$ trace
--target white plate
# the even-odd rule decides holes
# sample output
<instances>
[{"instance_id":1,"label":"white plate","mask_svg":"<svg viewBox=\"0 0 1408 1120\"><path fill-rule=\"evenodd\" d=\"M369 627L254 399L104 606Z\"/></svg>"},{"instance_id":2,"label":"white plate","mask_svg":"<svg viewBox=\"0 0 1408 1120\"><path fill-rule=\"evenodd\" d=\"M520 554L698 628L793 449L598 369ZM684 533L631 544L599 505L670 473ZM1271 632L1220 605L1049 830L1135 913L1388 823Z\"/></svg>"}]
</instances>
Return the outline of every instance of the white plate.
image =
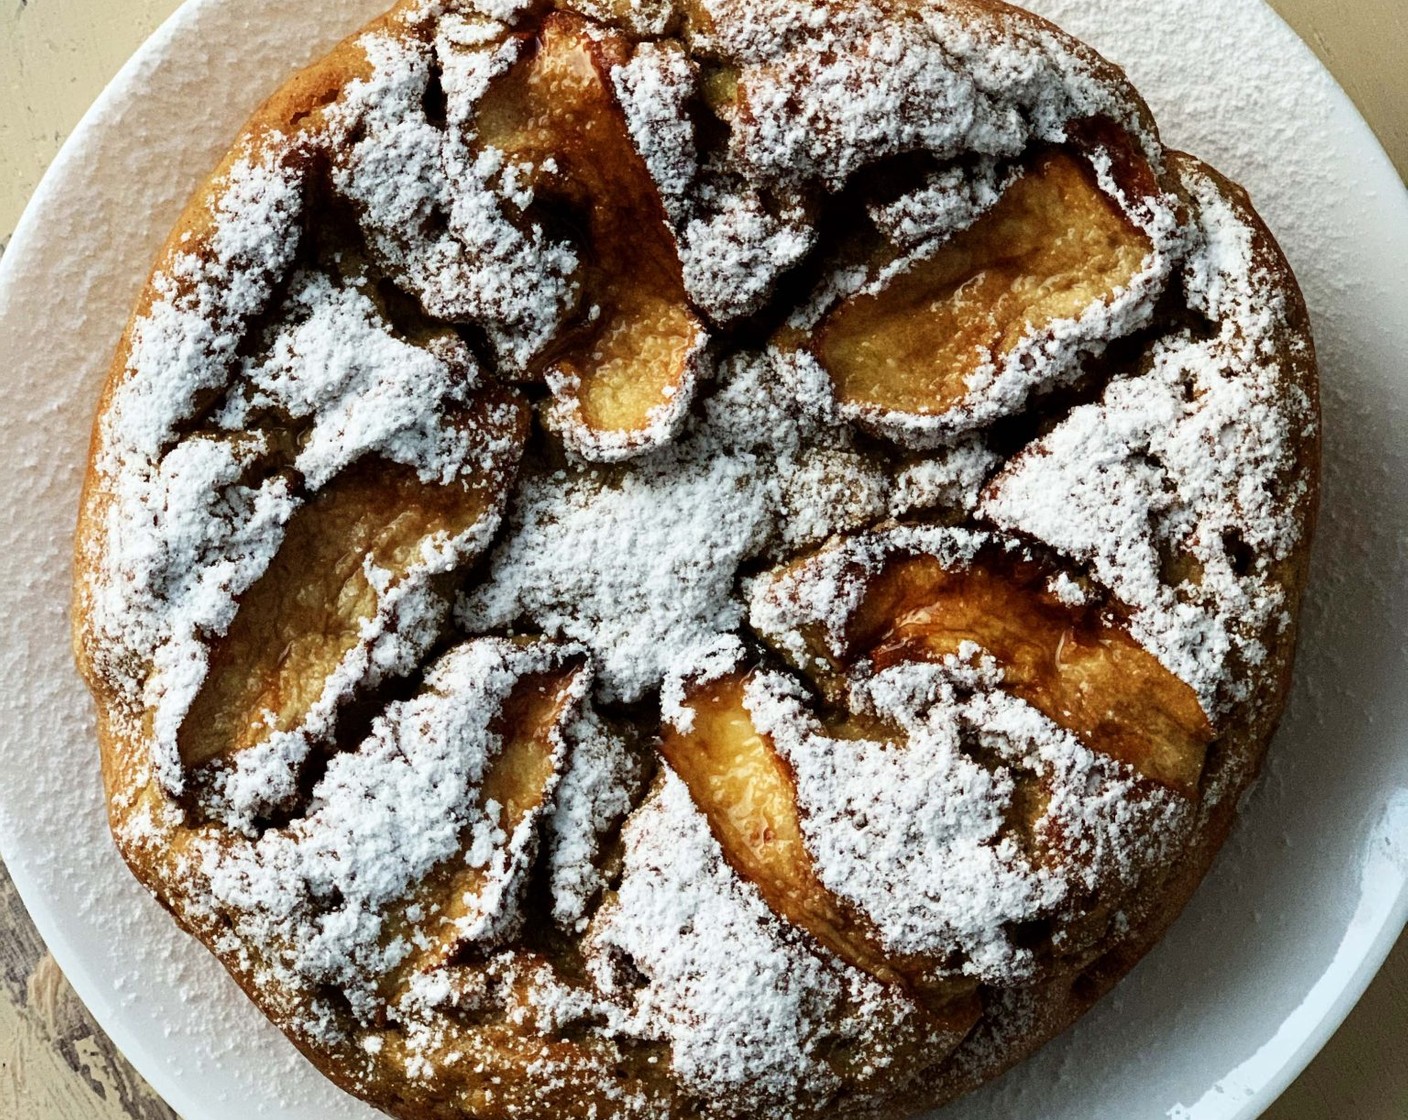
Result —
<instances>
[{"instance_id":1,"label":"white plate","mask_svg":"<svg viewBox=\"0 0 1408 1120\"><path fill-rule=\"evenodd\" d=\"M1212 875L1160 947L1079 1027L1011 1075L946 1112L945 1119L1003 1116L1233 1119L1255 1117L1313 1057L1370 981L1408 915L1408 619L1398 607L1408 583L1408 194L1348 100L1289 29L1257 0L1035 0L1035 5L1124 65L1153 106L1169 142L1204 156L1247 185L1290 257L1308 296L1322 358L1327 462L1324 503L1294 699L1263 779ZM354 1120L378 1115L331 1088L242 996L211 956L183 935L125 871L106 834L90 703L69 661L67 615L70 540L90 416L107 361L156 250L186 197L211 167L248 111L285 76L380 9L387 0L191 0L128 64L79 126L44 180L0 263L0 479L0 680L0 850L42 934L77 990L121 1050L187 1120Z\"/></svg>"}]
</instances>

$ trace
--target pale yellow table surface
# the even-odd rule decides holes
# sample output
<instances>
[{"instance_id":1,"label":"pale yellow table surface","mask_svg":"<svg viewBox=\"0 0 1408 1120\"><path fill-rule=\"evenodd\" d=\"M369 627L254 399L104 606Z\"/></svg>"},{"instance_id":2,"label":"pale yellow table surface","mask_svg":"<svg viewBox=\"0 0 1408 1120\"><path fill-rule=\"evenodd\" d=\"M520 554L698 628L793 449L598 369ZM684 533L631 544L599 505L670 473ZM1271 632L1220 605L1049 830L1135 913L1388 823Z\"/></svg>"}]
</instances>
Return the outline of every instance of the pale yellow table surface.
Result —
<instances>
[{"instance_id":1,"label":"pale yellow table surface","mask_svg":"<svg viewBox=\"0 0 1408 1120\"><path fill-rule=\"evenodd\" d=\"M111 76L157 24L178 6L179 0L0 0L0 251L41 174L74 124ZM171 1120L172 1115L105 1039L44 949L0 865L0 1120ZM1264 1120L1408 1120L1408 940L1406 936L1353 1014L1318 1058L1266 1114ZM1408 0L1271 0L1272 5L1301 33L1358 104L1403 175L1408 173Z\"/></svg>"}]
</instances>

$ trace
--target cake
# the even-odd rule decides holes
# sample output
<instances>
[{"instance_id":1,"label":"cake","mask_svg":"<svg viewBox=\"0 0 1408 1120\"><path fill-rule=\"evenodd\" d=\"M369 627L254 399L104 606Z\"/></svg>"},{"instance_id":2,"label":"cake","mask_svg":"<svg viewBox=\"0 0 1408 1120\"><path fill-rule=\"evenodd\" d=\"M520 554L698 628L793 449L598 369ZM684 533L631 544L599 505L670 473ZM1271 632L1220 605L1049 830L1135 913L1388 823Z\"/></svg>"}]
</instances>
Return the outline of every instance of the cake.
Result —
<instances>
[{"instance_id":1,"label":"cake","mask_svg":"<svg viewBox=\"0 0 1408 1120\"><path fill-rule=\"evenodd\" d=\"M1317 495L1318 407L1313 341L1295 277L1242 190L1193 157L1164 148L1149 110L1118 69L1044 20L994 0L598 0L521 7L508 0L405 0L276 91L242 130L171 232L121 341L99 404L76 546L75 646L95 698L112 833L134 873L326 1076L394 1116L430 1120L911 1116L997 1076L1076 1020L1156 942L1192 893L1230 830L1285 703Z\"/></svg>"}]
</instances>

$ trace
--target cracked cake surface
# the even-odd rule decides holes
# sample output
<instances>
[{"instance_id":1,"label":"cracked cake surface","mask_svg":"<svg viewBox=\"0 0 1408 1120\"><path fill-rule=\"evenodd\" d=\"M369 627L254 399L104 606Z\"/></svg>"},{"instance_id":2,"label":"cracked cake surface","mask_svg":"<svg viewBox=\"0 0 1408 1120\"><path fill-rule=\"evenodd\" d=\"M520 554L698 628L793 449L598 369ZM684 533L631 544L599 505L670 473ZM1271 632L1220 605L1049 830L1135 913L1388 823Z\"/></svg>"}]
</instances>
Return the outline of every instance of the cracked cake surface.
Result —
<instances>
[{"instance_id":1,"label":"cracked cake surface","mask_svg":"<svg viewBox=\"0 0 1408 1120\"><path fill-rule=\"evenodd\" d=\"M993 0L582 0L405 0L277 91L245 127L168 239L120 345L99 406L79 527L74 615L77 656L96 697L113 836L136 874L324 1074L393 1115L422 1118L906 1117L989 1080L1076 1020L1160 937L1225 839L1284 705L1317 495L1319 424L1313 344L1296 280L1242 191L1191 156L1164 149L1149 111L1119 70L1045 21Z\"/></svg>"}]
</instances>

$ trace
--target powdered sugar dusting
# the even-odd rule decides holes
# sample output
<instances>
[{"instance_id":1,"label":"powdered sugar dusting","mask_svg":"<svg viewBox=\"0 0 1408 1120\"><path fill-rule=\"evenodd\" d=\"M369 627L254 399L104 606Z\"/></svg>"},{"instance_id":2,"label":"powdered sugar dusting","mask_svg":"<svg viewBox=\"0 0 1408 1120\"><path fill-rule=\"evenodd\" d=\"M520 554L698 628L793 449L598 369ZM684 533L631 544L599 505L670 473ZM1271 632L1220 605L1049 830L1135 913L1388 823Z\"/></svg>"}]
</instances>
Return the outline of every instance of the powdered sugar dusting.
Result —
<instances>
[{"instance_id":1,"label":"powdered sugar dusting","mask_svg":"<svg viewBox=\"0 0 1408 1120\"><path fill-rule=\"evenodd\" d=\"M804 697L790 681L770 673L752 677L745 701L758 729L769 735L795 774L807 841L823 883L866 913L891 951L926 958L937 976L966 975L999 984L1030 980L1036 965L1031 949L1013 940L1025 922L1050 921L1057 946L1070 951L1068 928L1086 915L1077 895L1100 888L1106 906L1137 881L1139 870L1178 850L1193 820L1189 806L1168 791L1141 789L1135 774L1087 748L1026 704L1000 691L1001 672L956 665L899 665L861 683L852 703L901 730L897 741L831 737L806 707ZM1031 821L1013 822L1018 780L1040 787L1046 805Z\"/></svg>"},{"instance_id":2,"label":"powdered sugar dusting","mask_svg":"<svg viewBox=\"0 0 1408 1120\"><path fill-rule=\"evenodd\" d=\"M424 104L435 54L430 46L385 35L368 37L361 43L372 65L372 78L350 84L338 109L337 122L342 131L362 137L339 152L333 184L357 206L359 220L371 247L433 317L450 321L476 321L485 328L501 363L523 369L554 334L575 304L577 257L568 245L550 241L536 225L523 229L512 219L533 197L519 186L520 173L493 148L474 151L472 131L439 128L426 118ZM451 65L441 67L447 102L466 123L492 77L506 71L517 56L518 39L460 47L441 39Z\"/></svg>"},{"instance_id":3,"label":"powdered sugar dusting","mask_svg":"<svg viewBox=\"0 0 1408 1120\"><path fill-rule=\"evenodd\" d=\"M739 110L731 143L738 159L765 181L786 184L814 175L835 189L860 165L901 151L926 150L945 156L968 152L994 156L1015 155L1034 140L1061 141L1072 118L1103 113L1138 129L1127 94L1044 28L1017 18L1003 24L975 4L930 5L900 13L868 3L833 8L787 0L757 4L734 0L711 0L703 6L713 20L698 42L740 62Z\"/></svg>"},{"instance_id":4,"label":"powdered sugar dusting","mask_svg":"<svg viewBox=\"0 0 1408 1120\"><path fill-rule=\"evenodd\" d=\"M698 66L678 43L640 43L629 62L613 69L611 78L632 138L658 189L661 201L672 222L678 227L688 212L690 189L694 185L698 158L689 106L698 91Z\"/></svg>"},{"instance_id":5,"label":"powdered sugar dusting","mask_svg":"<svg viewBox=\"0 0 1408 1120\"><path fill-rule=\"evenodd\" d=\"M691 1092L738 1102L738 1107L793 1116L799 1096L824 1100L839 1087L815 1047L836 1034L852 1045L879 1049L884 1032L903 1030L910 1008L868 978L820 958L768 909L753 886L734 875L683 783L668 769L660 786L634 815L628 827L626 867L620 889L589 927L585 943L599 982L610 992L626 984L613 963L624 953L647 981L633 996L639 1031L671 1042L673 1072Z\"/></svg>"},{"instance_id":6,"label":"powdered sugar dusting","mask_svg":"<svg viewBox=\"0 0 1408 1120\"><path fill-rule=\"evenodd\" d=\"M452 483L458 465L482 456L475 465L491 471L494 451L474 446L482 437L450 422L446 412L469 405L478 375L474 358L456 336L448 333L421 349L393 336L369 296L353 287L338 287L325 275L301 272L293 280L284 315L288 318L263 361L246 366L240 395L233 396L214 418L219 426L237 432L253 425L253 413L276 408L293 420L311 423L293 465L311 489L320 489L361 455L371 454L415 468L426 482Z\"/></svg>"},{"instance_id":7,"label":"powdered sugar dusting","mask_svg":"<svg viewBox=\"0 0 1408 1120\"><path fill-rule=\"evenodd\" d=\"M606 886L606 878L601 869L602 847L611 828L622 820L632 807L645 770L644 760L622 732L609 726L589 708L565 733L571 745L571 764L559 785L548 825L547 860L553 919L566 928L581 933L591 904Z\"/></svg>"},{"instance_id":8,"label":"powdered sugar dusting","mask_svg":"<svg viewBox=\"0 0 1408 1120\"><path fill-rule=\"evenodd\" d=\"M269 479L254 487L242 483L247 467L267 450L259 434L229 441L196 438L164 455L176 424L191 410L196 396L225 382L246 323L269 300L273 285L296 253L301 202L301 174L282 165L278 142L269 153L248 155L233 164L216 215L215 254L209 257L178 251L168 270L154 279L152 305L134 325L126 370L102 419L95 471L122 481L103 510L102 538L108 576L92 587L89 624L111 661L161 659L157 675L188 701L203 672L200 655L190 651L190 638L203 629L223 629L233 617L235 597L258 577L278 546L279 530L297 506L285 479ZM130 702L138 699L136 679L129 672L108 672ZM179 712L163 718L163 730L173 733Z\"/></svg>"},{"instance_id":9,"label":"powdered sugar dusting","mask_svg":"<svg viewBox=\"0 0 1408 1120\"><path fill-rule=\"evenodd\" d=\"M220 384L236 356L235 349L246 323L267 303L277 279L291 263L299 245L304 175L296 162L285 163L283 157L292 154L278 136L267 139L268 151L246 155L231 167L215 204L209 256L178 251L168 268L154 279L154 301L133 327L127 378L121 383L103 419L107 456L100 466L112 471L130 455L155 456L170 437L171 429L187 413L196 394Z\"/></svg>"},{"instance_id":10,"label":"powdered sugar dusting","mask_svg":"<svg viewBox=\"0 0 1408 1120\"><path fill-rule=\"evenodd\" d=\"M210 906L230 917L234 929L284 981L337 984L359 1018L370 1020L377 1010L380 977L401 963L431 932L444 937L438 899L413 902L413 890L436 867L455 856L483 877L469 913L453 920L454 935L469 942L493 940L518 920L517 903L537 842L536 814L530 812L509 835L499 825L504 806L476 799L503 741L490 724L522 676L560 664L561 653L551 648L516 648L502 641L482 640L460 646L430 670L422 695L387 710L358 749L335 758L313 792L309 814L286 830L270 831L251 844L207 841L196 845L189 873L208 884ZM406 930L385 937L390 906L409 902ZM566 743L557 731L548 798L566 759Z\"/></svg>"},{"instance_id":11,"label":"powdered sugar dusting","mask_svg":"<svg viewBox=\"0 0 1408 1120\"><path fill-rule=\"evenodd\" d=\"M982 488L988 477L1002 461L1002 457L990 449L979 433L957 440L927 456L908 463L897 471L889 508L891 516L900 517L925 509L952 508L969 515L977 509Z\"/></svg>"},{"instance_id":12,"label":"powdered sugar dusting","mask_svg":"<svg viewBox=\"0 0 1408 1120\"><path fill-rule=\"evenodd\" d=\"M459 613L461 624L472 631L524 624L587 644L599 660L603 699L638 701L667 677L689 669L718 637L739 627L744 612L735 591L739 567L775 542L783 548L817 543L833 532L860 525L883 512L888 480L852 451L847 433L827 424L825 389L814 380L818 370L774 355L744 355L722 373L723 387L708 403L704 414L677 443L627 470L582 465L527 477L520 485L508 532L493 554L485 579L465 597Z\"/></svg>"},{"instance_id":13,"label":"powdered sugar dusting","mask_svg":"<svg viewBox=\"0 0 1408 1120\"><path fill-rule=\"evenodd\" d=\"M638 700L676 663L685 664L718 633L738 626L742 610L731 598L737 564L763 547L769 525L765 492L740 460L723 456L696 461L695 470L682 470L673 452L656 469L627 474L616 485L595 470L573 479L561 474L525 479L513 517L514 531L494 555L488 579L472 593L461 612L461 623L472 630L510 625L523 615L546 631L584 642L601 660L606 698Z\"/></svg>"}]
</instances>

